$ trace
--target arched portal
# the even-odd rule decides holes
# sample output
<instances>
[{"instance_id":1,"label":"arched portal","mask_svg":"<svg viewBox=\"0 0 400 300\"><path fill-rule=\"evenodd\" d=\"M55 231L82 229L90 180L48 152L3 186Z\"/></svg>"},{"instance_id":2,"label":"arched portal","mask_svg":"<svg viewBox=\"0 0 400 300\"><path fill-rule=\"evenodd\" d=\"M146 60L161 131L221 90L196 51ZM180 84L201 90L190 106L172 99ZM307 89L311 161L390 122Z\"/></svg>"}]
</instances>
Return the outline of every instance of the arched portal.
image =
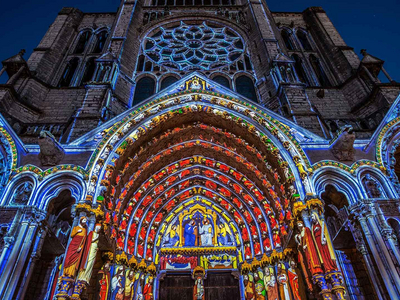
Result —
<instances>
[{"instance_id":1,"label":"arched portal","mask_svg":"<svg viewBox=\"0 0 400 300\"><path fill-rule=\"evenodd\" d=\"M291 274L298 278L293 247L296 243L293 238L294 226L299 217L299 196L312 191L308 181L303 159L288 130L255 106L215 93L206 81L197 76L179 85L178 93L144 105L109 129L94 156L86 204L79 204L81 214L76 218L71 241L66 255L63 278L66 284L59 293L59 300L69 286L68 278L76 280L73 294L79 295L88 283L86 275L74 268L73 256L82 240L89 242L98 233L86 223L93 223L93 206L102 212L102 222L105 240L110 242L109 252L101 251L105 258L100 277L101 299L113 299L139 297L146 299L168 299L177 280L193 291L189 299L216 299L215 287L225 291L217 299L241 299L252 286L263 283L260 293L266 293L266 285L273 284L278 291L278 282ZM305 283L300 287L293 281L294 293L305 295ZM287 284L279 293L291 293ZM98 257L98 245L92 254ZM81 234L77 233L89 231L94 235ZM338 272L334 267L330 272Z\"/></svg>"}]
</instances>

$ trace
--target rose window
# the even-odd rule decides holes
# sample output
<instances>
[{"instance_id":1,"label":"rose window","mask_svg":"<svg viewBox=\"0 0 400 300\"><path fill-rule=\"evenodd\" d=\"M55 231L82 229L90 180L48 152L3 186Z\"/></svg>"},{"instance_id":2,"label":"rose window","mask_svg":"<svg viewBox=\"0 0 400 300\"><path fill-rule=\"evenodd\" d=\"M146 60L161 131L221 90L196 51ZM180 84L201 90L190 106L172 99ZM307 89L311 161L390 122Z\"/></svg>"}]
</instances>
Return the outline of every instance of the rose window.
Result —
<instances>
[{"instance_id":1,"label":"rose window","mask_svg":"<svg viewBox=\"0 0 400 300\"><path fill-rule=\"evenodd\" d=\"M214 24L188 25L181 21L181 24L172 28L160 28L146 37L143 46L144 53L154 62L168 68L176 70L200 69L207 70L215 69L232 63L242 57L244 50L244 43L241 37L237 33L230 29L225 27L220 27Z\"/></svg>"}]
</instances>

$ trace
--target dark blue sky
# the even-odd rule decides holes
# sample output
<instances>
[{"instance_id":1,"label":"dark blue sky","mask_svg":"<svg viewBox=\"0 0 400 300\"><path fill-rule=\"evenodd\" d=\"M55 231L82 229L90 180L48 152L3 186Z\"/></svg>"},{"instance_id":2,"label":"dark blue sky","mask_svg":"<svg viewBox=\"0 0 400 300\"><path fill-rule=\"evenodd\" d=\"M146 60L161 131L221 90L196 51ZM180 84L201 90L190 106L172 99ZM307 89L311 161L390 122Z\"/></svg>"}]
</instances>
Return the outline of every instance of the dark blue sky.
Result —
<instances>
[{"instance_id":1,"label":"dark blue sky","mask_svg":"<svg viewBox=\"0 0 400 300\"><path fill-rule=\"evenodd\" d=\"M400 81L400 60L399 56L400 40L400 23L399 19L400 0L386 0L382 2L369 0L306 0L302 1L294 0L267 0L271 11L301 11L310 6L320 6L324 8L342 36L348 45L355 48L357 55L362 48L366 48L369 53L384 60L386 69L396 81ZM3 1L0 12L0 61L14 55L22 48L27 49L26 60L32 51L36 47L61 8L67 6L76 7L85 12L101 12L116 11L119 5L119 0L36 0L32 1Z\"/></svg>"}]
</instances>

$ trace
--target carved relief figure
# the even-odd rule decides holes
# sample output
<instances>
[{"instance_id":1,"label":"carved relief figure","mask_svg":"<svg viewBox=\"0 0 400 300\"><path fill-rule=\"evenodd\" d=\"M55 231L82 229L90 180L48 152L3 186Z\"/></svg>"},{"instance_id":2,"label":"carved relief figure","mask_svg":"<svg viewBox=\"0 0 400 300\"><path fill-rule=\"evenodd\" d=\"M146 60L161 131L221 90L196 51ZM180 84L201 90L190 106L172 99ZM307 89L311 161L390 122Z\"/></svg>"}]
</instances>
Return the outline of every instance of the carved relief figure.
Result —
<instances>
[{"instance_id":1,"label":"carved relief figure","mask_svg":"<svg viewBox=\"0 0 400 300\"><path fill-rule=\"evenodd\" d=\"M364 177L363 182L364 186L366 190L367 194L369 198L377 198L385 196L383 194L381 185L369 174L368 174Z\"/></svg>"},{"instance_id":2,"label":"carved relief figure","mask_svg":"<svg viewBox=\"0 0 400 300\"><path fill-rule=\"evenodd\" d=\"M14 204L22 205L26 205L29 199L33 189L33 183L29 181L26 181L26 182L17 187L17 188L13 196L13 198L11 202Z\"/></svg>"},{"instance_id":3,"label":"carved relief figure","mask_svg":"<svg viewBox=\"0 0 400 300\"><path fill-rule=\"evenodd\" d=\"M208 219L204 219L203 222L203 226L201 226L199 232L201 239L201 245L204 246L213 246L212 237L213 239L213 229Z\"/></svg>"},{"instance_id":4,"label":"carved relief figure","mask_svg":"<svg viewBox=\"0 0 400 300\"><path fill-rule=\"evenodd\" d=\"M186 246L194 246L196 243L196 237L197 227L194 220L191 220L190 222L185 225L184 234L185 243L183 244Z\"/></svg>"}]
</instances>

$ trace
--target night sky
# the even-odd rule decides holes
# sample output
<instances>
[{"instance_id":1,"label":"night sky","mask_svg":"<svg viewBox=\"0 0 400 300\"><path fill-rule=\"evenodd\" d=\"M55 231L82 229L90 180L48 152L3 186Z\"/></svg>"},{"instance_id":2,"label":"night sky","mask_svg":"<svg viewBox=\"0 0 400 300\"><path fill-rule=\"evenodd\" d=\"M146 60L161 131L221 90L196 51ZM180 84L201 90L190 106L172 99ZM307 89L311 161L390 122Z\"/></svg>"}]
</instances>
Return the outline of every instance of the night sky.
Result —
<instances>
[{"instance_id":1,"label":"night sky","mask_svg":"<svg viewBox=\"0 0 400 300\"><path fill-rule=\"evenodd\" d=\"M400 46L400 23L399 18L400 4L399 0L374 1L370 0L306 0L302 1L294 0L267 0L271 11L288 12L299 12L310 6L319 6L323 7L348 45L354 48L357 54L364 48L371 54L385 61L385 68L395 80L400 81L400 59L398 55ZM47 29L56 17L59 10L63 7L76 7L85 12L115 12L119 5L119 0L37 0L33 1L2 1L0 13L0 61L18 53L20 49L26 49L25 60L29 57L32 51L39 43ZM5 79L3 74L1 82Z\"/></svg>"}]
</instances>

